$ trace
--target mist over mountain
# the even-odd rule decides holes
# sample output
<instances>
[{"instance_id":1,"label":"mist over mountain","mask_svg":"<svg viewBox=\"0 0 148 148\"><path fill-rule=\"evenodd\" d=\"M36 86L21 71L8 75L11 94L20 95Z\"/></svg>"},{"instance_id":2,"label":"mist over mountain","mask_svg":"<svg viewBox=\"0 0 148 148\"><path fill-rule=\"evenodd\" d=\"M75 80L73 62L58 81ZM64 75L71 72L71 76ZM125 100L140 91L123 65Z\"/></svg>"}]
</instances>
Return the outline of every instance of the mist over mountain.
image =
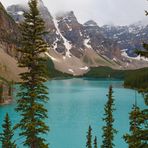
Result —
<instances>
[{"instance_id":1,"label":"mist over mountain","mask_svg":"<svg viewBox=\"0 0 148 148\"><path fill-rule=\"evenodd\" d=\"M148 9L147 8L147 1L145 0L119 0L80 0L82 1L76 0L70 0L72 1L66 0L42 0L52 15L54 15L59 12L71 11L72 10L74 11L76 16L77 16L78 21L82 24L88 20L92 19L96 21L99 25L100 26L107 24L123 25L127 25L131 24L140 20L147 19L145 15L144 14L144 10ZM28 0L6 0L2 0L0 1L4 4L5 8L13 4L16 4L27 5Z\"/></svg>"}]
</instances>

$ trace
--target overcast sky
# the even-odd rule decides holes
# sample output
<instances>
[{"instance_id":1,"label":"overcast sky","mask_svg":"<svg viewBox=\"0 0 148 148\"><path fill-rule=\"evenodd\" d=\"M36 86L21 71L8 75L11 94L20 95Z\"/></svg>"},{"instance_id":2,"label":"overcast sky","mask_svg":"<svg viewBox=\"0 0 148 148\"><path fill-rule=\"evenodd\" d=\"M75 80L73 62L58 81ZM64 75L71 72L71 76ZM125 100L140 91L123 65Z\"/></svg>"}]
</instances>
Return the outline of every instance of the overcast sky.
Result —
<instances>
[{"instance_id":1,"label":"overcast sky","mask_svg":"<svg viewBox=\"0 0 148 148\"><path fill-rule=\"evenodd\" d=\"M121 25L130 24L136 22L140 20L146 19L146 17L144 14L144 10L148 10L148 1L146 0L43 0L44 3L48 8L51 13L54 14L59 11L68 11L72 10L74 11L76 16L81 23L83 23L88 20L92 19L96 21L99 25L108 24L112 24ZM12 4L23 3L29 0L0 0L5 7L6 7Z\"/></svg>"}]
</instances>

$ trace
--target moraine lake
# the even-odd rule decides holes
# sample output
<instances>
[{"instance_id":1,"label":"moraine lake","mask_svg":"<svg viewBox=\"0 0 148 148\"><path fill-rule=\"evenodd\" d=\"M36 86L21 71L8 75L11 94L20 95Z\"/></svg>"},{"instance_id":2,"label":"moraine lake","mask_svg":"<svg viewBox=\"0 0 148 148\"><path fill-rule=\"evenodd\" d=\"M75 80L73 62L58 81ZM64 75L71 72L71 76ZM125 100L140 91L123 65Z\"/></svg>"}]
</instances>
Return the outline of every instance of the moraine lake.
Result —
<instances>
[{"instance_id":1,"label":"moraine lake","mask_svg":"<svg viewBox=\"0 0 148 148\"><path fill-rule=\"evenodd\" d=\"M114 80L96 79L79 79L73 78L75 79L56 80L52 80L46 83L49 89L49 97L50 99L46 106L48 110L48 115L49 117L46 122L50 126L50 130L49 134L45 136L47 140L50 144L50 148L85 148L86 142L86 133L90 124L92 128L93 139L96 135L98 138L98 148L102 143L102 137L101 139L102 131L102 127L104 124L102 120L104 112L104 105L107 100L108 87L112 84L114 93L113 94L115 101L115 105L116 111L114 111L114 119L115 117L114 127L119 131L115 137L114 143L116 148L126 148L128 147L122 138L123 134L129 131L129 121L128 119L129 113L135 100L135 95L137 98L139 107L143 108L145 107L143 97L139 94L133 90L123 88L123 81ZM0 123L2 124L4 116L8 112L12 121L13 125L20 119L19 115L13 110L16 106L16 102L15 99L13 103L5 106L0 106ZM22 137L15 136L15 138L19 148L23 148L22 143ZM0 126L0 132L2 130Z\"/></svg>"}]
</instances>

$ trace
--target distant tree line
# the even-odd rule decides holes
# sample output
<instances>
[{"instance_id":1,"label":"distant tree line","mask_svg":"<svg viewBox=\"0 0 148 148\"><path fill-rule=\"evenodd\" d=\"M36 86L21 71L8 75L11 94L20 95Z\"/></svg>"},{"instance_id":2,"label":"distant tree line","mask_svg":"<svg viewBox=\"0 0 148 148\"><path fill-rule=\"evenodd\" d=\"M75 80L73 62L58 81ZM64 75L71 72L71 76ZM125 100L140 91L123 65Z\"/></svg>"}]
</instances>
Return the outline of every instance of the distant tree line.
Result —
<instances>
[{"instance_id":1,"label":"distant tree line","mask_svg":"<svg viewBox=\"0 0 148 148\"><path fill-rule=\"evenodd\" d=\"M138 89L143 89L148 88L148 68L143 68L145 69L136 70L135 72L133 71L134 72L129 72L127 76L125 77L124 82L124 86L127 87Z\"/></svg>"}]
</instances>

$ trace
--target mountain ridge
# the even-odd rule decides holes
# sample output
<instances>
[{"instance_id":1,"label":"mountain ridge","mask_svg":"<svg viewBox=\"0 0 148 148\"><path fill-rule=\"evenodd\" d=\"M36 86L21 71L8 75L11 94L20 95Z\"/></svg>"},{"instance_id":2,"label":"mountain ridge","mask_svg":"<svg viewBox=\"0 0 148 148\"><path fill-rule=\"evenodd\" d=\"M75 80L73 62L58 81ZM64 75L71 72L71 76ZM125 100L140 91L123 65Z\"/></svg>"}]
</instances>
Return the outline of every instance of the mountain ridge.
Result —
<instances>
[{"instance_id":1,"label":"mountain ridge","mask_svg":"<svg viewBox=\"0 0 148 148\"><path fill-rule=\"evenodd\" d=\"M116 27L114 33L111 29L109 36L106 28L106 31L103 27L99 27L96 21L90 20L83 24L79 23L73 11L70 11L63 14L57 15L56 17L51 15L51 14L41 1L39 5L39 9L41 13L41 15L45 22L45 27L47 32L48 32L44 38L50 46L47 53L44 54L48 57L54 62L54 67L64 73L68 73L74 75L82 75L88 72L91 66L92 67L107 66L116 69L134 69L143 67L147 66L146 60L140 59L142 60L137 60L127 56L125 52L129 53L127 50L123 52L123 44L122 47L119 43L120 40L124 40L121 37L117 40L114 39L114 34L117 34ZM17 38L19 38L19 32L17 29L19 25L23 20L23 13L29 10L26 6L18 5L12 5L7 8L7 13L13 18L9 18L13 22L14 28L12 27L12 36L14 35L13 30L17 30L15 36L14 40L16 41L12 44L9 44L14 47L9 49L5 48L5 52L15 58L19 56L15 50L17 47L17 42ZM120 29L123 30L127 30L126 26L125 28ZM7 46L7 40L4 45ZM139 43L142 41L140 39Z\"/></svg>"}]
</instances>

